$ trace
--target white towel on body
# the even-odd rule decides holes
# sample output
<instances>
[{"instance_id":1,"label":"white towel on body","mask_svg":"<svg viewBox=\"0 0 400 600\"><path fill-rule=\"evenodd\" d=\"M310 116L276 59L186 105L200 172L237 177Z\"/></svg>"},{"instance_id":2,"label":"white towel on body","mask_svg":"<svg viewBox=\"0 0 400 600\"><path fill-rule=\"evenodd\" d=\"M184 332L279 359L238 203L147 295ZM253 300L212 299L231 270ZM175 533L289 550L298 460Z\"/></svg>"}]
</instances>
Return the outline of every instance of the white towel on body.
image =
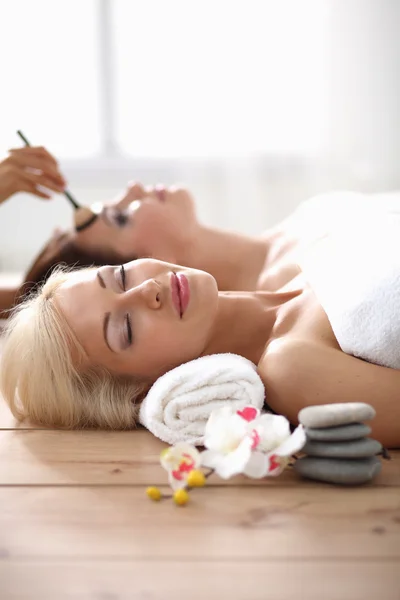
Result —
<instances>
[{"instance_id":1,"label":"white towel on body","mask_svg":"<svg viewBox=\"0 0 400 600\"><path fill-rule=\"evenodd\" d=\"M400 213L392 209L384 211L362 211L351 214L345 211L342 214L343 222L299 252L298 263L327 315L339 345L344 352L379 365L400 369Z\"/></svg>"},{"instance_id":2,"label":"white towel on body","mask_svg":"<svg viewBox=\"0 0 400 600\"><path fill-rule=\"evenodd\" d=\"M205 426L212 411L217 408L229 404L239 408L245 405L251 405L261 409L264 403L265 389L253 363L239 355L226 353L205 356L184 364L168 372L157 380L149 391L140 408L139 421L143 425L158 438L170 444L185 442L197 445L203 445Z\"/></svg>"}]
</instances>

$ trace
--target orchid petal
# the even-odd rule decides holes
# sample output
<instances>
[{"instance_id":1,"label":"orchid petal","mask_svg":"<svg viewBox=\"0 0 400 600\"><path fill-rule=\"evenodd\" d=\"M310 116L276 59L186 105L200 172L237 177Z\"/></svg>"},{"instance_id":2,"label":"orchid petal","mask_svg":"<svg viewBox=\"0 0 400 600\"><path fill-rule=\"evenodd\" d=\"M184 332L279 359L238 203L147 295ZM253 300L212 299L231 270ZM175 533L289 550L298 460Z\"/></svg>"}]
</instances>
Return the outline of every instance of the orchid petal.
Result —
<instances>
[{"instance_id":1,"label":"orchid petal","mask_svg":"<svg viewBox=\"0 0 400 600\"><path fill-rule=\"evenodd\" d=\"M230 452L236 449L246 435L248 423L236 414L232 414L226 419L217 419L206 426L204 444L206 448L219 451L225 454Z\"/></svg>"},{"instance_id":2,"label":"orchid petal","mask_svg":"<svg viewBox=\"0 0 400 600\"><path fill-rule=\"evenodd\" d=\"M236 410L236 414L248 422L254 421L255 419L259 417L260 413L259 409L251 405L247 405L241 409Z\"/></svg>"},{"instance_id":3,"label":"orchid petal","mask_svg":"<svg viewBox=\"0 0 400 600\"><path fill-rule=\"evenodd\" d=\"M207 422L205 429L205 434L206 436L210 429L211 432L217 424L221 422L224 422L231 417L234 411L233 411L232 407L228 405L218 409L213 410Z\"/></svg>"},{"instance_id":4,"label":"orchid petal","mask_svg":"<svg viewBox=\"0 0 400 600\"><path fill-rule=\"evenodd\" d=\"M186 443L182 442L162 451L160 458L160 461L163 468L168 471L176 469L181 463L184 460L190 459L193 464L191 468L197 468L200 464L201 460L199 451L193 446Z\"/></svg>"},{"instance_id":5,"label":"orchid petal","mask_svg":"<svg viewBox=\"0 0 400 600\"><path fill-rule=\"evenodd\" d=\"M299 425L291 435L289 438L284 441L281 445L276 448L275 453L279 456L291 456L302 449L306 442L306 436L303 425Z\"/></svg>"},{"instance_id":6,"label":"orchid petal","mask_svg":"<svg viewBox=\"0 0 400 600\"><path fill-rule=\"evenodd\" d=\"M265 477L267 475L269 467L269 462L266 457L265 453L257 452L258 451L252 453L243 471L243 474L251 478L255 478L256 479Z\"/></svg>"},{"instance_id":7,"label":"orchid petal","mask_svg":"<svg viewBox=\"0 0 400 600\"><path fill-rule=\"evenodd\" d=\"M266 456L268 466L268 470L266 474L268 476L277 476L281 474L286 467L289 461L288 457L282 457L278 456L275 452L268 453Z\"/></svg>"},{"instance_id":8,"label":"orchid petal","mask_svg":"<svg viewBox=\"0 0 400 600\"><path fill-rule=\"evenodd\" d=\"M176 479L173 475L171 471L169 471L168 476L169 484L173 491L183 488L186 486L186 477L184 477L180 480Z\"/></svg>"},{"instance_id":9,"label":"orchid petal","mask_svg":"<svg viewBox=\"0 0 400 600\"><path fill-rule=\"evenodd\" d=\"M201 465L204 467L208 468L215 469L221 458L221 454L218 452L211 450L206 450L201 453Z\"/></svg>"},{"instance_id":10,"label":"orchid petal","mask_svg":"<svg viewBox=\"0 0 400 600\"><path fill-rule=\"evenodd\" d=\"M242 473L251 455L251 445L252 441L248 438L245 438L235 450L225 455L220 455L220 459L215 464L215 470L220 477L224 479L228 479L233 476Z\"/></svg>"},{"instance_id":11,"label":"orchid petal","mask_svg":"<svg viewBox=\"0 0 400 600\"><path fill-rule=\"evenodd\" d=\"M280 415L264 414L253 424L260 436L261 441L260 446L265 452L271 451L285 441L290 435L290 426L288 421L284 416Z\"/></svg>"}]
</instances>

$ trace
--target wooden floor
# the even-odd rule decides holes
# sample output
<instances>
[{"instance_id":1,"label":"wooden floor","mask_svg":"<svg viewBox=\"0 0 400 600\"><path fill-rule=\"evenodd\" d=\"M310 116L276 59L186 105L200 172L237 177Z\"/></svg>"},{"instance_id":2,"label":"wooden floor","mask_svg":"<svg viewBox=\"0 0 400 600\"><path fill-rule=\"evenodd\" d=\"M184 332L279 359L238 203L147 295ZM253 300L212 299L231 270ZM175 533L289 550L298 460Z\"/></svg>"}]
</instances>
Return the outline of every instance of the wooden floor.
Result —
<instances>
[{"instance_id":1,"label":"wooden floor","mask_svg":"<svg viewBox=\"0 0 400 600\"><path fill-rule=\"evenodd\" d=\"M136 599L149 600L212 600L226 596L231 600L398 600L400 596L400 453L393 453L393 460L384 462L382 474L372 485L350 489L314 483L299 479L290 469L280 477L260 483L239 478L222 485L211 478L207 488L193 492L191 504L181 509L168 502L154 504L145 497L145 486L166 484L164 473L159 464L159 454L164 445L144 430L133 432L66 432L18 426L0 398L0 600L60 600L67 598L102 600Z\"/></svg>"}]
</instances>

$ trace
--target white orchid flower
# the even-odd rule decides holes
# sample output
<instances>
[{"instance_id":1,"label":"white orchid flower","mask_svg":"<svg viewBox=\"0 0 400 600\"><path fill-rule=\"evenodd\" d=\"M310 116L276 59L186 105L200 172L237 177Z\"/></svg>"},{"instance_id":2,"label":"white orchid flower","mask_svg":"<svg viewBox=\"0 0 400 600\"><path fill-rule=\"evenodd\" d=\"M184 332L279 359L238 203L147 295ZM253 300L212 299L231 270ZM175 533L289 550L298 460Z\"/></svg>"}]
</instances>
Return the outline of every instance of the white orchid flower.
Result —
<instances>
[{"instance_id":1,"label":"white orchid flower","mask_svg":"<svg viewBox=\"0 0 400 600\"><path fill-rule=\"evenodd\" d=\"M201 462L204 467L213 468L221 478L227 479L237 474L242 473L251 478L259 478L278 475L284 470L291 456L297 452L304 446L306 438L302 424L291 434L288 420L281 415L265 414L260 415L260 411L252 406L246 406L239 410L227 406L212 412L206 426L204 444L207 449L201 455Z\"/></svg>"},{"instance_id":2,"label":"white orchid flower","mask_svg":"<svg viewBox=\"0 0 400 600\"><path fill-rule=\"evenodd\" d=\"M198 450L189 444L185 443L179 443L174 446L165 449L161 452L160 461L163 468L168 472L169 482L172 489L175 490L185 487L189 473L201 466L201 456Z\"/></svg>"}]
</instances>

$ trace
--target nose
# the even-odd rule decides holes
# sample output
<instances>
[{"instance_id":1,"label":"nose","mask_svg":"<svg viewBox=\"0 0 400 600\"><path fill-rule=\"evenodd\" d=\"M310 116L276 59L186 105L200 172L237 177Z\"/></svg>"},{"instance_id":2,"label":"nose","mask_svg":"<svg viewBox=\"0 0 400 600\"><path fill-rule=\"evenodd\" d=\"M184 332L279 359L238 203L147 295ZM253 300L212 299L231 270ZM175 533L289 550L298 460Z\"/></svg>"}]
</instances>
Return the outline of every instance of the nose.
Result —
<instances>
[{"instance_id":1,"label":"nose","mask_svg":"<svg viewBox=\"0 0 400 600\"><path fill-rule=\"evenodd\" d=\"M121 210L124 210L128 208L130 204L136 200L140 200L144 198L146 194L145 190L142 184L137 182L130 182L126 191L119 200L116 204L116 207Z\"/></svg>"},{"instance_id":2,"label":"nose","mask_svg":"<svg viewBox=\"0 0 400 600\"><path fill-rule=\"evenodd\" d=\"M162 306L162 292L161 285L154 279L149 279L136 286L129 289L121 295L121 301L124 305L124 308L131 308L141 304L152 310L159 310Z\"/></svg>"}]
</instances>

